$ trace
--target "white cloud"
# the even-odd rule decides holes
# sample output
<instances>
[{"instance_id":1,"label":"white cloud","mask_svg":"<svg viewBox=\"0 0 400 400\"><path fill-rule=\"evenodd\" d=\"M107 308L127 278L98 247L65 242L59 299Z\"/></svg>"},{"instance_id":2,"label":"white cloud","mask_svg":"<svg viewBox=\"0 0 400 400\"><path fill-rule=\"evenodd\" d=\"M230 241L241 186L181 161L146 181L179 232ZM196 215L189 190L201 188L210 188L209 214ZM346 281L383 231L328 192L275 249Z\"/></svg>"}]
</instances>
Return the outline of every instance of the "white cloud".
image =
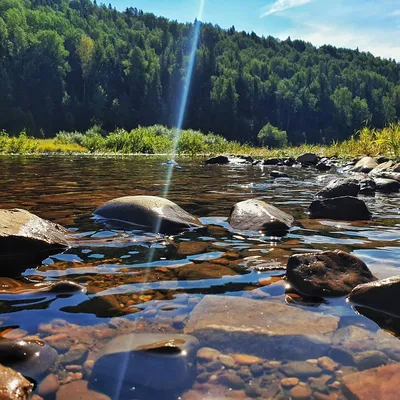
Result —
<instances>
[{"instance_id":1,"label":"white cloud","mask_svg":"<svg viewBox=\"0 0 400 400\"><path fill-rule=\"evenodd\" d=\"M400 16L400 9L396 10L395 10L388 15L394 17Z\"/></svg>"},{"instance_id":2,"label":"white cloud","mask_svg":"<svg viewBox=\"0 0 400 400\"><path fill-rule=\"evenodd\" d=\"M262 18L272 14L275 13L290 9L296 7L307 4L313 1L314 0L277 0L271 5L263 8L261 12L260 18Z\"/></svg>"}]
</instances>

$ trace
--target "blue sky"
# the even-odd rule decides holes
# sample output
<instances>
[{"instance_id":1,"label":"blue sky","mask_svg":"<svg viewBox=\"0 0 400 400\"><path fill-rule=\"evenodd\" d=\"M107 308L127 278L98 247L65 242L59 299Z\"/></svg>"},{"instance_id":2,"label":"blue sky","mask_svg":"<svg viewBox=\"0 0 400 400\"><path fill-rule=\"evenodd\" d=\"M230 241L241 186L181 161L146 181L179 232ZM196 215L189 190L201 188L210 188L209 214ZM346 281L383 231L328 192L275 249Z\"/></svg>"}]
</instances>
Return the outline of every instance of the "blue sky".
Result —
<instances>
[{"instance_id":1,"label":"blue sky","mask_svg":"<svg viewBox=\"0 0 400 400\"><path fill-rule=\"evenodd\" d=\"M136 7L145 11L183 22L188 21L192 22L199 12L200 3L204 1L204 8L203 21L217 24L224 28L234 25L237 30L253 31L260 35L266 36L271 35L285 40L289 36L293 39L301 39L312 43L317 46L325 44L331 44L339 47L358 48L363 51L369 51L375 55L400 61L400 0L110 0L112 5L122 10L129 6Z\"/></svg>"}]
</instances>

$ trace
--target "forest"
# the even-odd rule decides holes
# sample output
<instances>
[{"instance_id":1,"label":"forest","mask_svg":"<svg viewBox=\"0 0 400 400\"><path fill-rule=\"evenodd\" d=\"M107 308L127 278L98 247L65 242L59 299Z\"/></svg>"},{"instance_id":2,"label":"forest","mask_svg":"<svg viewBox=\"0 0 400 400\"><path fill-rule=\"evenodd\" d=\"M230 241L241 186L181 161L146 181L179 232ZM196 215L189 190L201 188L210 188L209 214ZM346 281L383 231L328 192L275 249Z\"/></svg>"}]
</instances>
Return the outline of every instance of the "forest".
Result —
<instances>
[{"instance_id":1,"label":"forest","mask_svg":"<svg viewBox=\"0 0 400 400\"><path fill-rule=\"evenodd\" d=\"M131 8L121 12L112 7L87 0L0 0L0 128L12 135L24 131L37 137L53 137L60 131L84 131L97 124L107 133L121 127L127 130L157 124L172 127L176 124L186 73L195 27L199 26L200 32L183 128L215 133L242 143L256 144L259 131L266 126L279 132L286 131L290 143L328 143L347 139L364 126L382 128L400 118L400 64L356 50L342 49L327 45L317 48L310 43L288 38L282 41L272 37L260 37L253 33L239 32L233 27L226 30L214 25L198 21L183 24Z\"/></svg>"}]
</instances>

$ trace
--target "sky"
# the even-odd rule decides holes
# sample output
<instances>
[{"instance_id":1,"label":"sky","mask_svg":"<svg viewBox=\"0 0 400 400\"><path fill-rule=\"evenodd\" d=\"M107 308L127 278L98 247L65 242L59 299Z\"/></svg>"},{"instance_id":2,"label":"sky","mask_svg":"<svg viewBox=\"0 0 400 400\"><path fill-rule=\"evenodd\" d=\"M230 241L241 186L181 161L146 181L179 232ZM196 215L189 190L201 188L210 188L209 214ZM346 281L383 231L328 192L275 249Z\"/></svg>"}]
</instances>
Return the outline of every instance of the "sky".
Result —
<instances>
[{"instance_id":1,"label":"sky","mask_svg":"<svg viewBox=\"0 0 400 400\"><path fill-rule=\"evenodd\" d=\"M395 59L400 62L400 0L109 0L103 2L109 2L119 10L123 10L127 7L135 7L139 9L182 22L192 22L199 14L200 4L204 1L204 11L201 21L217 24L223 28L228 28L234 25L237 31L253 32L266 36L270 35L284 40L289 36L293 39L300 39L311 43L316 46L327 44L354 49L358 47L360 51L368 51L377 56Z\"/></svg>"}]
</instances>

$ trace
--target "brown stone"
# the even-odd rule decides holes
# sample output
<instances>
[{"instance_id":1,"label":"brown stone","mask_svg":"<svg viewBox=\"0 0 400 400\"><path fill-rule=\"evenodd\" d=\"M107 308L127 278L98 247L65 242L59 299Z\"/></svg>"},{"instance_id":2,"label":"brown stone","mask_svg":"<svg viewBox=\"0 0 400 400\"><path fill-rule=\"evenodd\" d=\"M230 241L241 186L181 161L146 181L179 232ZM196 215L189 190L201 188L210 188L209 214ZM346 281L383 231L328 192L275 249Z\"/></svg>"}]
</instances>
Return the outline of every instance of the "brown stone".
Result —
<instances>
[{"instance_id":1,"label":"brown stone","mask_svg":"<svg viewBox=\"0 0 400 400\"><path fill-rule=\"evenodd\" d=\"M88 389L88 381L78 380L71 383L61 386L56 395L56 400L72 400L70 399L79 400L110 400L109 397L101 393L96 392L92 390Z\"/></svg>"},{"instance_id":2,"label":"brown stone","mask_svg":"<svg viewBox=\"0 0 400 400\"><path fill-rule=\"evenodd\" d=\"M262 361L263 360L258 357L245 354L231 354L232 358L240 365L250 365L262 362Z\"/></svg>"},{"instance_id":3,"label":"brown stone","mask_svg":"<svg viewBox=\"0 0 400 400\"><path fill-rule=\"evenodd\" d=\"M292 400L310 400L311 398L311 390L308 386L298 385L296 386L290 390L290 395Z\"/></svg>"},{"instance_id":4,"label":"brown stone","mask_svg":"<svg viewBox=\"0 0 400 400\"><path fill-rule=\"evenodd\" d=\"M33 388L33 384L26 379L19 373L9 368L0 365L0 400L28 400Z\"/></svg>"},{"instance_id":5,"label":"brown stone","mask_svg":"<svg viewBox=\"0 0 400 400\"><path fill-rule=\"evenodd\" d=\"M339 365L334 361L330 358L325 356L318 359L318 365L323 369L332 372L337 369Z\"/></svg>"},{"instance_id":6,"label":"brown stone","mask_svg":"<svg viewBox=\"0 0 400 400\"><path fill-rule=\"evenodd\" d=\"M193 255L206 252L209 245L209 243L205 242L198 242L191 241L187 242L180 242L178 246L177 254L180 255L184 256Z\"/></svg>"},{"instance_id":7,"label":"brown stone","mask_svg":"<svg viewBox=\"0 0 400 400\"><path fill-rule=\"evenodd\" d=\"M230 268L222 265L204 262L200 264L191 264L183 266L178 268L178 279L183 280L194 280L209 279L220 278L224 276L232 276L238 274Z\"/></svg>"},{"instance_id":8,"label":"brown stone","mask_svg":"<svg viewBox=\"0 0 400 400\"><path fill-rule=\"evenodd\" d=\"M351 292L353 288L362 283L372 282L376 279L363 261L356 257L342 251L337 250L335 251L327 251L319 253L300 254L296 254L290 257L287 266L287 278L290 284L298 291L306 295L322 297L329 296L339 296L347 294Z\"/></svg>"},{"instance_id":9,"label":"brown stone","mask_svg":"<svg viewBox=\"0 0 400 400\"><path fill-rule=\"evenodd\" d=\"M37 392L40 396L45 397L57 392L57 389L58 391L60 385L57 376L53 374L49 374L40 384L37 389Z\"/></svg>"},{"instance_id":10,"label":"brown stone","mask_svg":"<svg viewBox=\"0 0 400 400\"><path fill-rule=\"evenodd\" d=\"M343 379L344 387L348 392L348 394L359 400L385 400L398 398L400 381L400 364L394 364L392 365L384 366L345 376Z\"/></svg>"},{"instance_id":11,"label":"brown stone","mask_svg":"<svg viewBox=\"0 0 400 400\"><path fill-rule=\"evenodd\" d=\"M282 387L286 388L290 388L295 386L299 384L299 379L294 377L295 378L285 378L281 379L281 383Z\"/></svg>"},{"instance_id":12,"label":"brown stone","mask_svg":"<svg viewBox=\"0 0 400 400\"><path fill-rule=\"evenodd\" d=\"M248 354L269 359L277 357L290 357L289 359L302 359L305 353L312 357L319 357L327 353L333 332L337 329L339 318L320 314L276 302L266 302L231 296L221 296L212 295L204 297L192 311L184 333L193 334L206 346L210 346L226 353L244 352Z\"/></svg>"}]
</instances>

